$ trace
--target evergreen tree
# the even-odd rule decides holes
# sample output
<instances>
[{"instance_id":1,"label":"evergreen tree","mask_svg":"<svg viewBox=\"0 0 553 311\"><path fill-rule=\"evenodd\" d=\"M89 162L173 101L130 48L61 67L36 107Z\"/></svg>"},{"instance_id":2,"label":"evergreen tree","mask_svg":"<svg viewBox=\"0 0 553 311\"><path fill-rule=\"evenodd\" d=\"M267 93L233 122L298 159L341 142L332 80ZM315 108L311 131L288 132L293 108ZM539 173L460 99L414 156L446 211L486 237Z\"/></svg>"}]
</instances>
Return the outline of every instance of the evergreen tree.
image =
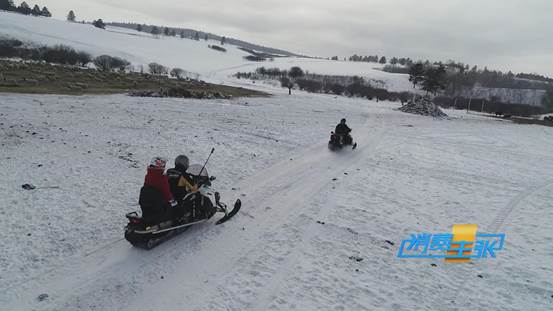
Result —
<instances>
[{"instance_id":1,"label":"evergreen tree","mask_svg":"<svg viewBox=\"0 0 553 311\"><path fill-rule=\"evenodd\" d=\"M204 40L207 41L208 41L209 37L208 39L208 34L206 33L204 37Z\"/></svg>"},{"instance_id":2,"label":"evergreen tree","mask_svg":"<svg viewBox=\"0 0 553 311\"><path fill-rule=\"evenodd\" d=\"M153 26L151 30L151 34L155 37L157 38L161 33L160 29L156 26Z\"/></svg>"},{"instance_id":3,"label":"evergreen tree","mask_svg":"<svg viewBox=\"0 0 553 311\"><path fill-rule=\"evenodd\" d=\"M226 37L222 37L221 40L221 45L224 45L226 42Z\"/></svg>"},{"instance_id":4,"label":"evergreen tree","mask_svg":"<svg viewBox=\"0 0 553 311\"><path fill-rule=\"evenodd\" d=\"M170 35L170 31L168 27L165 27L164 30L164 34L165 36L169 36Z\"/></svg>"},{"instance_id":5,"label":"evergreen tree","mask_svg":"<svg viewBox=\"0 0 553 311\"><path fill-rule=\"evenodd\" d=\"M171 36L175 37L176 36L176 32L173 28L170 33Z\"/></svg>"},{"instance_id":6,"label":"evergreen tree","mask_svg":"<svg viewBox=\"0 0 553 311\"><path fill-rule=\"evenodd\" d=\"M436 94L437 92L446 88L446 70L442 63L437 66L433 66L428 68L425 73L422 83L422 89L430 93Z\"/></svg>"},{"instance_id":7,"label":"evergreen tree","mask_svg":"<svg viewBox=\"0 0 553 311\"><path fill-rule=\"evenodd\" d=\"M387 62L386 57L384 56L382 56L379 61L380 64L386 64Z\"/></svg>"},{"instance_id":8,"label":"evergreen tree","mask_svg":"<svg viewBox=\"0 0 553 311\"><path fill-rule=\"evenodd\" d=\"M399 63L399 61L397 57L393 57L390 61L391 66L392 65L395 65Z\"/></svg>"},{"instance_id":9,"label":"evergreen tree","mask_svg":"<svg viewBox=\"0 0 553 311\"><path fill-rule=\"evenodd\" d=\"M304 76L304 74L303 70L299 67L296 66L291 68L288 74L290 78L294 79L294 80L299 78L303 76Z\"/></svg>"},{"instance_id":10,"label":"evergreen tree","mask_svg":"<svg viewBox=\"0 0 553 311\"><path fill-rule=\"evenodd\" d=\"M291 91L295 84L297 79L302 77L305 75L304 74L303 70L299 67L295 66L290 69L288 73L288 77L282 77L281 80L281 84L283 87L287 87L289 90L289 95L291 95Z\"/></svg>"},{"instance_id":11,"label":"evergreen tree","mask_svg":"<svg viewBox=\"0 0 553 311\"><path fill-rule=\"evenodd\" d=\"M414 88L423 81L425 72L424 66L421 62L415 63L417 64L412 65L409 71L409 81L414 84L413 85L413 89Z\"/></svg>"},{"instance_id":12,"label":"evergreen tree","mask_svg":"<svg viewBox=\"0 0 553 311\"><path fill-rule=\"evenodd\" d=\"M76 20L76 16L73 10L70 10L67 16L67 21L71 22L75 22Z\"/></svg>"},{"instance_id":13,"label":"evergreen tree","mask_svg":"<svg viewBox=\"0 0 553 311\"><path fill-rule=\"evenodd\" d=\"M41 14L41 10L39 6L37 5L35 5L32 10L31 13L31 15L36 16L40 16Z\"/></svg>"},{"instance_id":14,"label":"evergreen tree","mask_svg":"<svg viewBox=\"0 0 553 311\"><path fill-rule=\"evenodd\" d=\"M139 25L138 23L137 28L136 30L140 32L144 31L143 30L143 27L140 23Z\"/></svg>"},{"instance_id":15,"label":"evergreen tree","mask_svg":"<svg viewBox=\"0 0 553 311\"><path fill-rule=\"evenodd\" d=\"M16 10L16 8L12 0L0 0L0 10L12 11Z\"/></svg>"},{"instance_id":16,"label":"evergreen tree","mask_svg":"<svg viewBox=\"0 0 553 311\"><path fill-rule=\"evenodd\" d=\"M200 35L199 32L196 32L195 35L194 39L197 41L201 40L200 39Z\"/></svg>"},{"instance_id":17,"label":"evergreen tree","mask_svg":"<svg viewBox=\"0 0 553 311\"><path fill-rule=\"evenodd\" d=\"M181 30L180 35L181 39L184 39L185 38L185 34L184 30Z\"/></svg>"},{"instance_id":18,"label":"evergreen tree","mask_svg":"<svg viewBox=\"0 0 553 311\"><path fill-rule=\"evenodd\" d=\"M18 8L17 9L18 12L25 15L30 15L32 11L32 10L26 2L22 2Z\"/></svg>"},{"instance_id":19,"label":"evergreen tree","mask_svg":"<svg viewBox=\"0 0 553 311\"><path fill-rule=\"evenodd\" d=\"M42 16L47 17L52 17L52 15L50 11L49 11L47 7L43 7L41 13Z\"/></svg>"}]
</instances>

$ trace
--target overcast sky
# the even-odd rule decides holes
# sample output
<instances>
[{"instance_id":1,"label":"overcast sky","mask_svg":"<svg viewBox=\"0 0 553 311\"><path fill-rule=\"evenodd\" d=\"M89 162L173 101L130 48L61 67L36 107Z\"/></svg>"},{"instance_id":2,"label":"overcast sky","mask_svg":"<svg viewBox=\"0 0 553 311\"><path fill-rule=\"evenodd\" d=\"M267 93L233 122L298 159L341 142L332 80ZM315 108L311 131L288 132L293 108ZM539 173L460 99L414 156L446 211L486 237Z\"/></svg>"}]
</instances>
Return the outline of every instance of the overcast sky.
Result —
<instances>
[{"instance_id":1,"label":"overcast sky","mask_svg":"<svg viewBox=\"0 0 553 311\"><path fill-rule=\"evenodd\" d=\"M155 1L127 0L35 0L42 5L47 5L56 18L64 19L70 9L74 10L78 19L134 22L191 28L236 38L259 44L311 55L327 57L337 55L342 57L354 54L408 57L415 59L445 60L452 59L482 66L486 65L492 69L532 72L553 76L553 0L343 0L282 0L274 1L252 0L159 0Z\"/></svg>"}]
</instances>

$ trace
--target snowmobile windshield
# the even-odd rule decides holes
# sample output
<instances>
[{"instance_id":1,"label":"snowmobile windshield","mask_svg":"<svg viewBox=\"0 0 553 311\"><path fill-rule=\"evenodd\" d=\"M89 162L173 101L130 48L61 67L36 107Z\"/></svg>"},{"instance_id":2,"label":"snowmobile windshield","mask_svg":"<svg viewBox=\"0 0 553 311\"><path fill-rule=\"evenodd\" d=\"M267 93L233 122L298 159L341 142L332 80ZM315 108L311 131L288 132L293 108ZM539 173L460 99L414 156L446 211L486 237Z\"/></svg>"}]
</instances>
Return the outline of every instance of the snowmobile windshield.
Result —
<instances>
[{"instance_id":1,"label":"snowmobile windshield","mask_svg":"<svg viewBox=\"0 0 553 311\"><path fill-rule=\"evenodd\" d=\"M197 176L205 177L209 178L209 174L208 173L207 168L202 169L203 166L199 164L192 164L194 165L190 165L187 171L190 175ZM200 172L201 170L201 174L200 176Z\"/></svg>"}]
</instances>

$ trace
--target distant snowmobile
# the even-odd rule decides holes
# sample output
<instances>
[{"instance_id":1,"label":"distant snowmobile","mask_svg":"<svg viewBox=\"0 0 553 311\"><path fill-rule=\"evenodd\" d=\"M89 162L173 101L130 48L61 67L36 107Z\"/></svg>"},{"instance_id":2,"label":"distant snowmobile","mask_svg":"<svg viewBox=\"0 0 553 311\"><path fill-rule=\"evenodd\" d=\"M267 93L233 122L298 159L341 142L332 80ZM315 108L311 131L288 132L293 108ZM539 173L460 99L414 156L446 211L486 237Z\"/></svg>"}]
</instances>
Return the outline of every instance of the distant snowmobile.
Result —
<instances>
[{"instance_id":1,"label":"distant snowmobile","mask_svg":"<svg viewBox=\"0 0 553 311\"><path fill-rule=\"evenodd\" d=\"M154 221L145 217L139 216L138 212L133 212L125 215L129 222L125 228L125 239L134 246L146 249L151 249L168 239L187 230L190 226L204 222L210 219L218 212L226 214L216 224L222 224L237 214L241 207L241 202L238 198L231 211L226 204L220 201L220 194L211 188L211 181L215 181L215 177L209 177L206 167L195 163L188 168L188 174L192 176L197 187L197 191L191 192L185 196L182 203L190 212L188 215L180 217L175 215L170 215L161 221ZM141 196L144 195L154 199L158 196L161 200L161 195L157 189L147 187L143 187L141 191ZM142 211L149 209L146 205L155 203L151 201L143 200L141 207Z\"/></svg>"},{"instance_id":2,"label":"distant snowmobile","mask_svg":"<svg viewBox=\"0 0 553 311\"><path fill-rule=\"evenodd\" d=\"M344 117L336 127L334 132L331 132L330 139L328 145L329 149L333 151L340 149L348 145L352 145L352 149L356 149L358 143L354 143L352 138L350 134L353 130L346 125L346 120Z\"/></svg>"},{"instance_id":3,"label":"distant snowmobile","mask_svg":"<svg viewBox=\"0 0 553 311\"><path fill-rule=\"evenodd\" d=\"M351 145L352 149L356 149L357 145L357 143L353 143L351 136L347 135L341 135L334 133L336 132L331 132L330 139L328 144L328 148L333 151L340 150L345 146Z\"/></svg>"}]
</instances>

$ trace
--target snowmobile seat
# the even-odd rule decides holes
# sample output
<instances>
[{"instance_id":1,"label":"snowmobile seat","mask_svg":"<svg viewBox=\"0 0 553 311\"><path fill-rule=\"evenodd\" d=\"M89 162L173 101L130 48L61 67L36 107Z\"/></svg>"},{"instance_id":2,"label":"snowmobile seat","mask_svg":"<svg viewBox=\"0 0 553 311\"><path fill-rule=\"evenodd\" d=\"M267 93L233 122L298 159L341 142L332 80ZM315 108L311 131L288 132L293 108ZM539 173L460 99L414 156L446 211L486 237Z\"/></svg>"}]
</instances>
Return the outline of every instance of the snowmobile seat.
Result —
<instances>
[{"instance_id":1,"label":"snowmobile seat","mask_svg":"<svg viewBox=\"0 0 553 311\"><path fill-rule=\"evenodd\" d=\"M139 200L139 204L141 208L142 212L142 220L147 224L153 225L170 219L170 210L167 204L164 200L161 191L153 187L145 186L141 188Z\"/></svg>"}]
</instances>

